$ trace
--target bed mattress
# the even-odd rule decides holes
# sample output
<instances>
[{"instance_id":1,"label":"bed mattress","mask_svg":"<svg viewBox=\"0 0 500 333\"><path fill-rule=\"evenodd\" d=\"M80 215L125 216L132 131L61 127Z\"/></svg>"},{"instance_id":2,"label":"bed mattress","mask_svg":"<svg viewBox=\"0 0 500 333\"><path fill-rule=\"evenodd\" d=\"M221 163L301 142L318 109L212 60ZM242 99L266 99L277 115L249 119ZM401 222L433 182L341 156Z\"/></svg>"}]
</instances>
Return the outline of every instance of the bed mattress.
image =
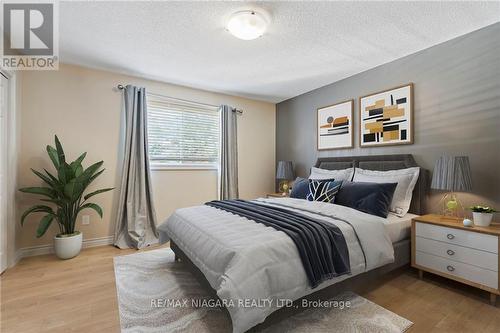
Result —
<instances>
[{"instance_id":1,"label":"bed mattress","mask_svg":"<svg viewBox=\"0 0 500 333\"><path fill-rule=\"evenodd\" d=\"M384 220L384 225L389 236L392 242L392 243L396 243L402 240L409 239L411 232L411 220L419 215L408 213L402 217L399 217L395 215L391 214Z\"/></svg>"}]
</instances>

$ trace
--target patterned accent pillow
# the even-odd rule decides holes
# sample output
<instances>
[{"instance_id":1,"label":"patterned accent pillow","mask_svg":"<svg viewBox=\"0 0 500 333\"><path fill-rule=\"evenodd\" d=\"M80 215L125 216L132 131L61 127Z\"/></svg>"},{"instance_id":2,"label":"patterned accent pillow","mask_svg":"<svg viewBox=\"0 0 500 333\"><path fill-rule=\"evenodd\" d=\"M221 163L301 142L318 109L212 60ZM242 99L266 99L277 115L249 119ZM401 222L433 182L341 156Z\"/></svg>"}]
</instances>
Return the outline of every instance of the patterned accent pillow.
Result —
<instances>
[{"instance_id":1,"label":"patterned accent pillow","mask_svg":"<svg viewBox=\"0 0 500 333\"><path fill-rule=\"evenodd\" d=\"M333 179L329 180L315 180L309 179L309 193L306 199L309 201L317 201L333 203L335 196L339 190L342 184L342 181L334 181Z\"/></svg>"},{"instance_id":2,"label":"patterned accent pillow","mask_svg":"<svg viewBox=\"0 0 500 333\"><path fill-rule=\"evenodd\" d=\"M309 180L304 178L298 177L297 177L293 184L290 195L290 198L302 199L306 199L307 201L307 198L310 192L309 189ZM321 181L334 181L333 177L332 179L321 179Z\"/></svg>"}]
</instances>

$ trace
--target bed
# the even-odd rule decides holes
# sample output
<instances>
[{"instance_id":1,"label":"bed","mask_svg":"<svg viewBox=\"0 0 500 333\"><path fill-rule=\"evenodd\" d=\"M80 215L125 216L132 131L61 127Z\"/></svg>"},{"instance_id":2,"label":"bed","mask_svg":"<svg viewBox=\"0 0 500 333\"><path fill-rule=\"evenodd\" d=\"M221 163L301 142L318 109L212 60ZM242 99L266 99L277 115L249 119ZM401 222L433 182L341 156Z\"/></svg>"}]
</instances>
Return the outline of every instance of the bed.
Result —
<instances>
[{"instance_id":1,"label":"bed","mask_svg":"<svg viewBox=\"0 0 500 333\"><path fill-rule=\"evenodd\" d=\"M414 189L409 213L402 217L382 218L360 212L346 207L319 202L310 202L299 199L284 198L256 199L262 204L281 207L333 223L343 232L349 249L351 273L325 281L315 288L309 286L298 256L296 246L286 234L239 216L207 206L190 207L178 210L159 229L161 242L169 241L176 256L186 263L203 284L210 288L226 307L232 320L234 332L244 332L258 324L265 325L296 310L281 307L285 302L314 297L318 298L331 297L338 292L356 284L365 282L408 264L410 259L409 225L413 216L424 214L428 172L420 167L420 174ZM323 169L338 170L353 167L382 171L402 169L418 166L411 155L383 155L377 156L334 157L318 159L315 166ZM235 300L250 300L259 301L265 299L273 300L263 306L248 306Z\"/></svg>"}]
</instances>

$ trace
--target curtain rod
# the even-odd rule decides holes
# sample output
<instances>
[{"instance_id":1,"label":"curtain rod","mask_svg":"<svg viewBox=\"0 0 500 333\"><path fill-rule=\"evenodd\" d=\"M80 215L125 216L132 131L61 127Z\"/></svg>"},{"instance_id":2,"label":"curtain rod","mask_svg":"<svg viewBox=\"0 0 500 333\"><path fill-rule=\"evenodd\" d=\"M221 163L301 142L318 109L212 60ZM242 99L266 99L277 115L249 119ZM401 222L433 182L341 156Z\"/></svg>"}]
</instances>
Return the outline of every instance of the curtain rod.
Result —
<instances>
[{"instance_id":1,"label":"curtain rod","mask_svg":"<svg viewBox=\"0 0 500 333\"><path fill-rule=\"evenodd\" d=\"M199 104L211 107L215 107L217 108L220 106L215 105L197 102L176 98L158 94L152 93L147 93L149 94L161 97L165 97L171 99L189 103ZM118 84L117 87L118 90L125 90L126 88L127 87L121 84ZM234 107L233 111L239 114L243 114L243 110L235 108Z\"/></svg>"}]
</instances>

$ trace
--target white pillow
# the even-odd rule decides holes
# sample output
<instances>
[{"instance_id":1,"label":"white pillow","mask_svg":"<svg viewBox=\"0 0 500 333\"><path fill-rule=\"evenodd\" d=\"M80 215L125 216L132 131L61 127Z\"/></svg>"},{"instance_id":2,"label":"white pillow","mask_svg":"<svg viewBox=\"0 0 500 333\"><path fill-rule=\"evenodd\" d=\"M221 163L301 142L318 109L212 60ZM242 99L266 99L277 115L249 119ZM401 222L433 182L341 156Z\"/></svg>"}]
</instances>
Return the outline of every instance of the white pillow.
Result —
<instances>
[{"instance_id":1,"label":"white pillow","mask_svg":"<svg viewBox=\"0 0 500 333\"><path fill-rule=\"evenodd\" d=\"M412 168L384 171L380 171L368 170L357 168L356 169L353 181L356 182L392 183L397 183L393 198L389 210L393 213L400 217L404 216L408 212L412 197L412 193L419 176L420 167L412 167Z\"/></svg>"},{"instance_id":2,"label":"white pillow","mask_svg":"<svg viewBox=\"0 0 500 333\"><path fill-rule=\"evenodd\" d=\"M354 168L350 168L338 170L330 170L313 167L311 169L311 173L309 177L309 179L318 180L328 179L343 180L351 181L354 172Z\"/></svg>"}]
</instances>

